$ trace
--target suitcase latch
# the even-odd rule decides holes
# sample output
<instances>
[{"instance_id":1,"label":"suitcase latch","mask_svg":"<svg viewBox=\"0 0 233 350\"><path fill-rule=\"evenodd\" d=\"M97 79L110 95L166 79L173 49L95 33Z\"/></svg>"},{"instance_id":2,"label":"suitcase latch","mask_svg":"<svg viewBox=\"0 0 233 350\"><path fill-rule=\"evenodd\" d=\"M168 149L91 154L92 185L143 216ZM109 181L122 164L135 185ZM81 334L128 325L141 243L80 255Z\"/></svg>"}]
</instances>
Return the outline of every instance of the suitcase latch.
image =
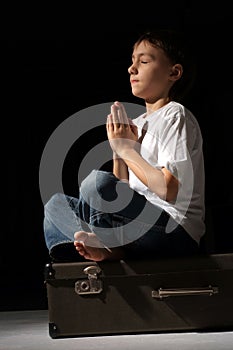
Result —
<instances>
[{"instance_id":1,"label":"suitcase latch","mask_svg":"<svg viewBox=\"0 0 233 350\"><path fill-rule=\"evenodd\" d=\"M75 292L80 295L89 294L99 294L103 290L102 286L102 282L99 278L98 280L98 275L101 271L100 267L98 266L88 266L83 270L86 275L87 273L88 278L84 280L82 280L76 281L75 286Z\"/></svg>"}]
</instances>

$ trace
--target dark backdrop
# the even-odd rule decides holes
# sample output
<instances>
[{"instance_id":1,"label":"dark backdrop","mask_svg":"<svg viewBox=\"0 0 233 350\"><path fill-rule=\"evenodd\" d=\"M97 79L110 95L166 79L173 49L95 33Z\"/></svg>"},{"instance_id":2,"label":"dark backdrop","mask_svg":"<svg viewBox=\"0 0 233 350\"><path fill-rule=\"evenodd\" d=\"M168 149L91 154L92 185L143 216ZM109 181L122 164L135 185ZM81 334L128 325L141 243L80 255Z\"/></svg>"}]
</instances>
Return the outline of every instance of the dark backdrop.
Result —
<instances>
[{"instance_id":1,"label":"dark backdrop","mask_svg":"<svg viewBox=\"0 0 233 350\"><path fill-rule=\"evenodd\" d=\"M208 210L211 214L209 222L214 238L214 252L233 252L231 219L232 211L232 187L231 164L233 159L231 126L232 122L232 56L231 23L233 19L228 8L217 6L204 10L199 5L186 5L169 7L159 11L157 7L151 11L147 9L144 16L140 9L133 8L123 21L120 12L111 14L111 22L105 15L100 22L100 17L86 18L85 24L81 24L78 20L72 32L66 35L62 30L54 33L31 33L29 28L26 34L18 36L17 27L13 35L5 36L1 42L2 51L6 54L3 69L6 94L3 99L6 106L2 111L2 136L5 145L2 149L2 169L7 177L2 189L6 186L7 207L1 222L6 222L5 228L1 232L1 287L0 310L13 310L47 308L47 303L43 272L45 264L49 261L43 235L43 203L41 199L39 185L39 171L41 156L47 141L55 129L65 120L76 112L93 105L117 100L135 103L142 103L131 95L127 69L131 61L132 44L140 32L148 28L170 28L181 29L189 36L196 53L198 66L198 75L196 84L186 104L195 114L199 122L203 133L206 168L206 201ZM63 185L66 193L75 195L77 191L77 171L78 163L89 148L106 138L105 130L101 128L93 131L81 138L67 156L63 171Z\"/></svg>"}]
</instances>

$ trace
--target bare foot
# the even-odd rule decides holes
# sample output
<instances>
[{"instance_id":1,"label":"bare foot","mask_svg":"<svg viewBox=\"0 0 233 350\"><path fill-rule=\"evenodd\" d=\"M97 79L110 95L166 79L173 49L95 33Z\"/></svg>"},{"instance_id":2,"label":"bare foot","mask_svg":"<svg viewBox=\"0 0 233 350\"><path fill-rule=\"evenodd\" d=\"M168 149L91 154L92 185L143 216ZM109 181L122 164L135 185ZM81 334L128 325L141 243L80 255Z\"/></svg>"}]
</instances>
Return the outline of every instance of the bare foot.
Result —
<instances>
[{"instance_id":1,"label":"bare foot","mask_svg":"<svg viewBox=\"0 0 233 350\"><path fill-rule=\"evenodd\" d=\"M75 247L79 254L85 258L86 259L96 261L100 261L109 259L110 260L119 259L123 257L122 250L119 248L110 249L104 246L94 233L87 232L83 231L79 231L74 234L74 239L75 239L74 243Z\"/></svg>"}]
</instances>

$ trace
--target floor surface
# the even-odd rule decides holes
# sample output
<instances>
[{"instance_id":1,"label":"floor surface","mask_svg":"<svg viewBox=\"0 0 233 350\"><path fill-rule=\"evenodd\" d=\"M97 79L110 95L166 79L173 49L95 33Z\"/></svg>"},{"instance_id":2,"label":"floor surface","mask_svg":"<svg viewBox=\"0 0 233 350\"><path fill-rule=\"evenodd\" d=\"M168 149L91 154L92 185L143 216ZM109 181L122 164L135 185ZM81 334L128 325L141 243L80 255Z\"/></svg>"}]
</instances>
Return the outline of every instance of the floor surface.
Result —
<instances>
[{"instance_id":1,"label":"floor surface","mask_svg":"<svg viewBox=\"0 0 233 350\"><path fill-rule=\"evenodd\" d=\"M104 350L158 350L233 350L233 331L227 332L199 333L183 333L149 334L126 335L114 336L102 336L75 338L53 339L49 336L48 327L48 310L28 310L26 311L8 311L0 312L0 350L16 350L20 349L27 350L41 350L43 349L50 350L54 349L59 350Z\"/></svg>"}]
</instances>

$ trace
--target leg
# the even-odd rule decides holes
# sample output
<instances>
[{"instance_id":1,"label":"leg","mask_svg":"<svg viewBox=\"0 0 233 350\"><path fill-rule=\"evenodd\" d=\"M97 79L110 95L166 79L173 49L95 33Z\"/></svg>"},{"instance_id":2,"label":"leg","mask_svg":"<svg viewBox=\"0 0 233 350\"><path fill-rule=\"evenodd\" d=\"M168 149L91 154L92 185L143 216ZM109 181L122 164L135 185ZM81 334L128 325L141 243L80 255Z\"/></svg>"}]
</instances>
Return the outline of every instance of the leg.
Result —
<instances>
[{"instance_id":1,"label":"leg","mask_svg":"<svg viewBox=\"0 0 233 350\"><path fill-rule=\"evenodd\" d=\"M45 242L48 249L50 257L54 260L59 261L67 261L80 260L80 256L79 256L74 248L73 243L74 238L73 236L75 231L83 229L81 222L74 212L74 208L78 205L79 200L76 198L70 197L60 193L57 193L51 197L51 198L46 204L44 208L44 232Z\"/></svg>"},{"instance_id":2,"label":"leg","mask_svg":"<svg viewBox=\"0 0 233 350\"><path fill-rule=\"evenodd\" d=\"M87 259L98 260L123 258L125 256L123 246L139 237L149 229L154 223L154 219L162 214L160 209L155 210L154 206L150 205L147 209L143 216L143 220L147 221L146 224L137 219L147 202L144 197L132 190L126 183L122 183L111 173L99 171L94 171L81 183L80 193L80 197L82 216L85 217L85 221L89 220L88 224L91 229L88 233L81 230L75 233L75 240L74 244L80 255ZM107 246L111 249L106 249ZM151 209L153 210L152 216Z\"/></svg>"},{"instance_id":3,"label":"leg","mask_svg":"<svg viewBox=\"0 0 233 350\"><path fill-rule=\"evenodd\" d=\"M118 181L115 177L108 173L94 172L83 183L80 191L85 200L84 208L89 211L90 225L93 229L90 233L80 231L75 233L75 246L80 255L87 259L96 260L127 258L138 258L166 256L177 256L194 254L198 253L198 245L187 233L187 232L173 220L173 231L166 234L166 227L171 218L166 212L146 202L145 198L133 191L125 184L121 184L121 190L116 190ZM117 236L116 242L114 232L124 235L122 240ZM131 195L131 200L126 206L121 204L128 200ZM120 197L119 201L112 203L118 196ZM140 214L143 210L146 206L146 210L143 215ZM111 252L103 247L105 246L109 247ZM116 209L111 213L108 209ZM128 236L130 242L127 242ZM141 220L137 220L140 216Z\"/></svg>"},{"instance_id":4,"label":"leg","mask_svg":"<svg viewBox=\"0 0 233 350\"><path fill-rule=\"evenodd\" d=\"M82 230L85 230L89 236L88 243L91 246L97 242L97 237L93 242L94 233L91 232L92 228L87 225L94 220L90 220L90 215L94 215L98 214L98 210L93 209L84 201L83 197L79 198L71 197L61 193L57 193L51 197L51 198L46 204L44 208L45 213L44 218L44 235L47 248L48 248L50 257L56 261L76 261L84 258L88 258L87 252L83 255L83 249L79 249L75 250L74 243L74 233L78 231L85 232ZM101 254L102 258L109 258L115 256L112 251L109 251L104 248ZM90 194L91 185L94 178L89 177L84 183L87 185L82 185L82 188L88 188ZM91 250L92 256L89 252L89 258L100 260L99 254L102 250L98 250L98 256L94 255L95 251ZM103 172L105 181L109 174ZM117 179L112 175L111 180L117 181ZM104 181L109 189L109 182ZM93 189L90 195L94 195ZM91 234L93 239L90 241ZM101 248L100 243L97 247ZM107 192L112 194L112 191Z\"/></svg>"},{"instance_id":5,"label":"leg","mask_svg":"<svg viewBox=\"0 0 233 350\"><path fill-rule=\"evenodd\" d=\"M166 234L165 229L169 216L158 208L149 204L144 197L129 188L127 184L121 182L111 173L99 171L94 171L82 182L80 190L80 198L76 199L60 194L53 196L51 200L45 205L45 218L44 223L46 244L51 253L60 247L64 248L64 245L75 248L78 256L87 259L98 261L108 259L119 259L125 257L138 257L148 255L166 254L177 240L173 240L174 234ZM180 240L184 247L182 251L185 251L186 244L185 241ZM189 239L190 238L185 232L184 236ZM87 224L84 229L83 223ZM177 253L180 248L176 247ZM163 222L164 214L166 220ZM144 215L140 214L144 210ZM144 209L146 205L146 212Z\"/></svg>"},{"instance_id":6,"label":"leg","mask_svg":"<svg viewBox=\"0 0 233 350\"><path fill-rule=\"evenodd\" d=\"M166 233L166 225L169 218L168 214L164 212L159 221L154 227L141 237L137 240L125 246L124 249L125 256L130 259L137 259L165 257L177 257L194 255L200 253L200 249L198 243L192 239L190 235L184 230L182 226L176 225L173 231L169 233Z\"/></svg>"},{"instance_id":7,"label":"leg","mask_svg":"<svg viewBox=\"0 0 233 350\"><path fill-rule=\"evenodd\" d=\"M161 213L161 209L157 208L148 202L145 197L140 195L129 187L127 183L119 181L112 173L94 170L90 173L86 179L82 182L80 190L80 210L85 220L90 228L90 232L94 232L105 246L112 247L123 245L138 238L142 233L142 231L147 232L150 227L153 226L156 219Z\"/></svg>"},{"instance_id":8,"label":"leg","mask_svg":"<svg viewBox=\"0 0 233 350\"><path fill-rule=\"evenodd\" d=\"M119 247L107 248L103 242L103 233L108 236L112 235L110 232L112 229L112 217L110 212L109 214L109 208L114 200L119 196L116 191L116 187L119 180L111 173L103 171L97 171L93 170L82 183L80 189L80 210L82 218L89 224L90 231L77 231L74 236L74 244L78 253L86 259L89 259L97 261L108 259L119 259L123 257L123 250Z\"/></svg>"}]
</instances>

